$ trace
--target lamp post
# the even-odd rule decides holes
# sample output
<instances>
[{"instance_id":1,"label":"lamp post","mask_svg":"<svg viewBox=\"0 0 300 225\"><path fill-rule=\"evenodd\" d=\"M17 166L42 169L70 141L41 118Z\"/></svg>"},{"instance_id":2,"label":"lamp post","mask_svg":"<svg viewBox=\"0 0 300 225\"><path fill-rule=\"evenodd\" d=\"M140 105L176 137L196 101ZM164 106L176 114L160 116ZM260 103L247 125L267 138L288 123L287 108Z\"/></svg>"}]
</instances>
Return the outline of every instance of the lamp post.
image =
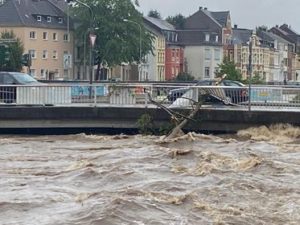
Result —
<instances>
[{"instance_id":1,"label":"lamp post","mask_svg":"<svg viewBox=\"0 0 300 225\"><path fill-rule=\"evenodd\" d=\"M128 22L133 23L137 25L138 25L140 33L139 31L139 62L140 60L138 68L139 72L139 81L141 81L141 71L142 73L141 69L142 70L141 66L142 60L142 29L140 24L134 21L126 19L123 19L124 22Z\"/></svg>"},{"instance_id":2,"label":"lamp post","mask_svg":"<svg viewBox=\"0 0 300 225\"><path fill-rule=\"evenodd\" d=\"M251 91L252 75L252 59L253 43L253 39L254 37L253 32L250 37L249 44L249 65L248 69L249 75L249 88L248 99L249 97L248 102L248 110L251 111Z\"/></svg>"}]
</instances>

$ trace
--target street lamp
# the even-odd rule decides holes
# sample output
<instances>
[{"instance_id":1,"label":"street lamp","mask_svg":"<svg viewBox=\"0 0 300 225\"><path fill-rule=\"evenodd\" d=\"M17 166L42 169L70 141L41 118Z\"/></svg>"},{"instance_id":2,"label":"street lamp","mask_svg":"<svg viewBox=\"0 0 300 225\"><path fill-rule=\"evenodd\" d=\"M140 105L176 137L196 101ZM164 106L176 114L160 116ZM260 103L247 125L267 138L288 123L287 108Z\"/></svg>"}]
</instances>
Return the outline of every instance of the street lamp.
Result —
<instances>
[{"instance_id":1,"label":"street lamp","mask_svg":"<svg viewBox=\"0 0 300 225\"><path fill-rule=\"evenodd\" d=\"M249 65L248 69L249 75L249 88L248 99L249 97L248 102L248 110L251 111L251 91L252 75L252 59L253 45L253 41L256 41L252 39L254 39L254 34L253 31L250 37L249 44Z\"/></svg>"},{"instance_id":2,"label":"street lamp","mask_svg":"<svg viewBox=\"0 0 300 225\"><path fill-rule=\"evenodd\" d=\"M139 65L139 82L141 79L141 71L142 73L141 69L142 70L141 66L142 60L142 28L140 24L134 21L126 19L123 19L124 22L128 22L133 23L137 25L138 25L140 33L139 31L139 62L140 60Z\"/></svg>"}]
</instances>

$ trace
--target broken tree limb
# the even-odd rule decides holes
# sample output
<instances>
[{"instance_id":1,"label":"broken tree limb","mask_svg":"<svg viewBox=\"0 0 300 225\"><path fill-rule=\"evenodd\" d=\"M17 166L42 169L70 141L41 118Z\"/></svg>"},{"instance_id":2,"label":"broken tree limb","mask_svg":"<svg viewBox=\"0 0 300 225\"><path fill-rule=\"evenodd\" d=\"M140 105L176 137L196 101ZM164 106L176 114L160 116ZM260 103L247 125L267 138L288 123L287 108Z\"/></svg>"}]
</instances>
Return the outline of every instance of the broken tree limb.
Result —
<instances>
[{"instance_id":1,"label":"broken tree limb","mask_svg":"<svg viewBox=\"0 0 300 225\"><path fill-rule=\"evenodd\" d=\"M165 137L164 140L168 140L178 137L183 135L181 134L184 134L182 130L185 125L186 125L189 120L193 118L200 109L201 108L201 104L197 104L196 108L194 109L193 110L188 117L188 118L185 119L181 122L172 130L170 134Z\"/></svg>"},{"instance_id":2,"label":"broken tree limb","mask_svg":"<svg viewBox=\"0 0 300 225\"><path fill-rule=\"evenodd\" d=\"M152 97L148 91L148 98L152 104L154 104L163 109L170 115L172 120L175 121L176 125L176 126L164 139L164 140L168 140L184 135L184 132L182 131L183 127L188 123L188 121L198 122L197 121L193 119L193 118L200 109L202 104L199 102L191 101L194 103L196 103L196 107L192 109L192 112L188 115L190 116L186 116L180 113L176 112L153 100Z\"/></svg>"}]
</instances>

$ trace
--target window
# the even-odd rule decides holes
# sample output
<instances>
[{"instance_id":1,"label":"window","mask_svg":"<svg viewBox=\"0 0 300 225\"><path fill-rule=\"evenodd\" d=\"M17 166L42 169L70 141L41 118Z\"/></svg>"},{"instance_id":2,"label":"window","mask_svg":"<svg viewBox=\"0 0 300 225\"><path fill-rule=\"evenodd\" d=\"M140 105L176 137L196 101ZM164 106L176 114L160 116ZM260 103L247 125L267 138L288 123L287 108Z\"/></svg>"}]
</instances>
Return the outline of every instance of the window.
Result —
<instances>
[{"instance_id":1,"label":"window","mask_svg":"<svg viewBox=\"0 0 300 225\"><path fill-rule=\"evenodd\" d=\"M64 69L64 77L68 77L68 70L66 69Z\"/></svg>"},{"instance_id":2,"label":"window","mask_svg":"<svg viewBox=\"0 0 300 225\"><path fill-rule=\"evenodd\" d=\"M3 78L3 84L9 84L7 85L11 84L14 84L15 82L14 78L12 76L8 75L5 74Z\"/></svg>"},{"instance_id":3,"label":"window","mask_svg":"<svg viewBox=\"0 0 300 225\"><path fill-rule=\"evenodd\" d=\"M38 22L42 21L42 17L41 16L37 16L37 21L40 21Z\"/></svg>"},{"instance_id":4,"label":"window","mask_svg":"<svg viewBox=\"0 0 300 225\"><path fill-rule=\"evenodd\" d=\"M172 49L172 62L176 61L175 60L175 49Z\"/></svg>"},{"instance_id":5,"label":"window","mask_svg":"<svg viewBox=\"0 0 300 225\"><path fill-rule=\"evenodd\" d=\"M214 56L215 60L220 60L220 56L221 52L220 49L214 49Z\"/></svg>"},{"instance_id":6,"label":"window","mask_svg":"<svg viewBox=\"0 0 300 225\"><path fill-rule=\"evenodd\" d=\"M69 41L69 35L68 34L64 34L63 39L65 41Z\"/></svg>"},{"instance_id":7,"label":"window","mask_svg":"<svg viewBox=\"0 0 300 225\"><path fill-rule=\"evenodd\" d=\"M205 75L204 73L205 77L205 78L209 78L210 76L210 68L209 67L205 67Z\"/></svg>"},{"instance_id":8,"label":"window","mask_svg":"<svg viewBox=\"0 0 300 225\"><path fill-rule=\"evenodd\" d=\"M41 69L41 78L46 78L46 70L45 69Z\"/></svg>"},{"instance_id":9,"label":"window","mask_svg":"<svg viewBox=\"0 0 300 225\"><path fill-rule=\"evenodd\" d=\"M47 50L43 50L42 59L47 59L48 57L48 51Z\"/></svg>"},{"instance_id":10,"label":"window","mask_svg":"<svg viewBox=\"0 0 300 225\"><path fill-rule=\"evenodd\" d=\"M48 40L48 33L47 32L43 32L43 40Z\"/></svg>"},{"instance_id":11,"label":"window","mask_svg":"<svg viewBox=\"0 0 300 225\"><path fill-rule=\"evenodd\" d=\"M58 40L57 35L57 33L53 33L53 40L56 41Z\"/></svg>"},{"instance_id":12,"label":"window","mask_svg":"<svg viewBox=\"0 0 300 225\"><path fill-rule=\"evenodd\" d=\"M51 22L51 17L49 15L47 18L47 22Z\"/></svg>"},{"instance_id":13,"label":"window","mask_svg":"<svg viewBox=\"0 0 300 225\"><path fill-rule=\"evenodd\" d=\"M219 72L219 67L215 67L215 74L216 76Z\"/></svg>"},{"instance_id":14,"label":"window","mask_svg":"<svg viewBox=\"0 0 300 225\"><path fill-rule=\"evenodd\" d=\"M52 57L53 59L57 59L58 58L57 55L57 51L55 49L53 52L53 56Z\"/></svg>"},{"instance_id":15,"label":"window","mask_svg":"<svg viewBox=\"0 0 300 225\"><path fill-rule=\"evenodd\" d=\"M36 71L35 69L30 69L30 75L33 77L35 77Z\"/></svg>"},{"instance_id":16,"label":"window","mask_svg":"<svg viewBox=\"0 0 300 225\"><path fill-rule=\"evenodd\" d=\"M34 59L35 57L36 59L36 51L34 50L29 50L29 54L32 56L30 57Z\"/></svg>"},{"instance_id":17,"label":"window","mask_svg":"<svg viewBox=\"0 0 300 225\"><path fill-rule=\"evenodd\" d=\"M35 31L31 31L30 34L30 39L36 39L36 32Z\"/></svg>"},{"instance_id":18,"label":"window","mask_svg":"<svg viewBox=\"0 0 300 225\"><path fill-rule=\"evenodd\" d=\"M219 41L219 37L220 36L216 35L215 40L215 42L218 42Z\"/></svg>"},{"instance_id":19,"label":"window","mask_svg":"<svg viewBox=\"0 0 300 225\"><path fill-rule=\"evenodd\" d=\"M209 34L205 34L205 41L208 42L210 41L210 35Z\"/></svg>"},{"instance_id":20,"label":"window","mask_svg":"<svg viewBox=\"0 0 300 225\"><path fill-rule=\"evenodd\" d=\"M209 49L205 49L205 58L206 60L210 60L211 58L211 50Z\"/></svg>"},{"instance_id":21,"label":"window","mask_svg":"<svg viewBox=\"0 0 300 225\"><path fill-rule=\"evenodd\" d=\"M58 18L58 23L63 23L63 19L62 18Z\"/></svg>"}]
</instances>

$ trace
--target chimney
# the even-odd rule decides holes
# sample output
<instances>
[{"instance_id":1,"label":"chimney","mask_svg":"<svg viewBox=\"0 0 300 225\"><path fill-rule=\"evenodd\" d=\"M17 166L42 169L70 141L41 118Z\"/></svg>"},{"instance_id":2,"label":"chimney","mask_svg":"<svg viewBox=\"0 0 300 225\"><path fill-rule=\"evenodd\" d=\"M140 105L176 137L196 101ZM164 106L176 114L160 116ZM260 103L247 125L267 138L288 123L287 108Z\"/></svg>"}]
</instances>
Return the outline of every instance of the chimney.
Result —
<instances>
[{"instance_id":1,"label":"chimney","mask_svg":"<svg viewBox=\"0 0 300 225\"><path fill-rule=\"evenodd\" d=\"M203 10L202 9L201 5L199 8L199 11Z\"/></svg>"},{"instance_id":2,"label":"chimney","mask_svg":"<svg viewBox=\"0 0 300 225\"><path fill-rule=\"evenodd\" d=\"M234 29L237 29L238 27L238 25L236 24L234 24Z\"/></svg>"},{"instance_id":3,"label":"chimney","mask_svg":"<svg viewBox=\"0 0 300 225\"><path fill-rule=\"evenodd\" d=\"M204 10L207 10L209 8L205 7Z\"/></svg>"}]
</instances>

